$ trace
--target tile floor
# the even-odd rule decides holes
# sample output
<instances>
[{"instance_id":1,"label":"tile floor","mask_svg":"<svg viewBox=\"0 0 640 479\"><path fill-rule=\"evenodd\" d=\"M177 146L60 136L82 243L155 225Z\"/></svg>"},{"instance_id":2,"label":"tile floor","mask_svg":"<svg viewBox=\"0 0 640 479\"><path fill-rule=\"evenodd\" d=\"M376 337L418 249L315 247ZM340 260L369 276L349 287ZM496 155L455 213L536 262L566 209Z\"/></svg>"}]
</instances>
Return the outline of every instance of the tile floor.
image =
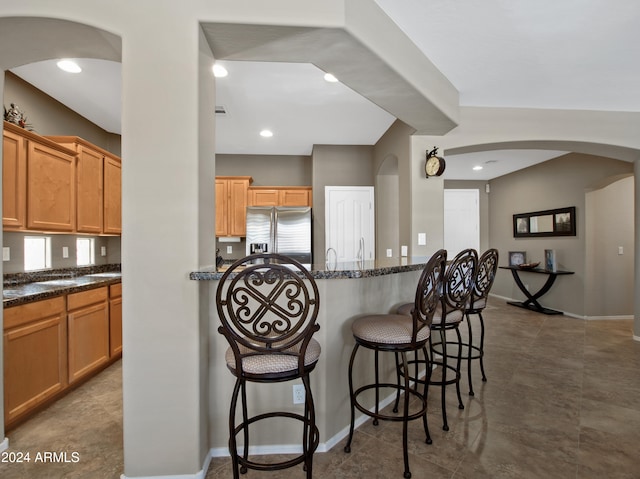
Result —
<instances>
[{"instance_id":1,"label":"tile floor","mask_svg":"<svg viewBox=\"0 0 640 479\"><path fill-rule=\"evenodd\" d=\"M458 410L454 394L448 394L449 432L442 431L438 389L431 389L429 422L433 445L425 445L420 421L411 422L409 432L410 464L414 479L430 478L471 479L482 478L565 479L640 478L640 343L631 339L632 321L586 321L560 316L544 316L507 305L501 300L492 299L485 313L487 329L485 366L489 382L481 383L477 362L473 363L476 397L469 397L463 380L464 410ZM121 365L116 363L100 375L15 430L8 433L11 451L76 451L81 455L78 463L56 464L0 464L0 475L3 479L118 478L123 469L120 383ZM403 471L399 423L383 422L376 428L369 421L356 431L351 454L343 453L344 440L329 452L314 455L314 478L402 478ZM229 458L213 458L205 479L232 478ZM300 467L274 473L249 471L243 478L305 478L304 471Z\"/></svg>"}]
</instances>

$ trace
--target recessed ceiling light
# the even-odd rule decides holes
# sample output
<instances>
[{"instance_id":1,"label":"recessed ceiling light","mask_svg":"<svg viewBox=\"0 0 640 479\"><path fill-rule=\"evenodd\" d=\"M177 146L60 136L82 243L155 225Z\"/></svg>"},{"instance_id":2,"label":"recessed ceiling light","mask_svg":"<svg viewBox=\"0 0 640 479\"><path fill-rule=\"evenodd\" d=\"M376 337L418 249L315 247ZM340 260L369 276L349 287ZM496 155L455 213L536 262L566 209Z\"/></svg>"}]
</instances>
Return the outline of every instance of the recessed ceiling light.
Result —
<instances>
[{"instance_id":1,"label":"recessed ceiling light","mask_svg":"<svg viewBox=\"0 0 640 479\"><path fill-rule=\"evenodd\" d=\"M473 169L474 171L478 171L483 169L483 167L478 165L479 166L474 166Z\"/></svg>"},{"instance_id":2,"label":"recessed ceiling light","mask_svg":"<svg viewBox=\"0 0 640 479\"><path fill-rule=\"evenodd\" d=\"M338 80L334 75L330 73L326 73L324 76L324 80L328 82L338 82Z\"/></svg>"},{"instance_id":3,"label":"recessed ceiling light","mask_svg":"<svg viewBox=\"0 0 640 479\"><path fill-rule=\"evenodd\" d=\"M214 76L217 78L225 77L229 74L228 73L227 69L221 65L218 64L214 64L212 68Z\"/></svg>"},{"instance_id":4,"label":"recessed ceiling light","mask_svg":"<svg viewBox=\"0 0 640 479\"><path fill-rule=\"evenodd\" d=\"M78 73L82 71L82 70L79 65L75 62L71 60L65 59L63 59L57 62L57 66L62 70L66 72L73 73Z\"/></svg>"},{"instance_id":5,"label":"recessed ceiling light","mask_svg":"<svg viewBox=\"0 0 640 479\"><path fill-rule=\"evenodd\" d=\"M273 132L269 130L265 129L266 130L262 130L260 133L261 136L266 138L271 137L273 136Z\"/></svg>"}]
</instances>

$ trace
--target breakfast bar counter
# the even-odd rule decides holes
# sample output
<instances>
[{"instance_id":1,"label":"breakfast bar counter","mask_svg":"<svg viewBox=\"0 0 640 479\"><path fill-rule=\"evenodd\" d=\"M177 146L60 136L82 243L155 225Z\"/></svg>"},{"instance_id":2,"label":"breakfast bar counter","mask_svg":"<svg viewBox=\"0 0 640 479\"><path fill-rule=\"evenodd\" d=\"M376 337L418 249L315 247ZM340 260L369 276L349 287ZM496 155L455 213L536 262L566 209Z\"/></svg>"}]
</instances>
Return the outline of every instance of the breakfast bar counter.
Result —
<instances>
[{"instance_id":1,"label":"breakfast bar counter","mask_svg":"<svg viewBox=\"0 0 640 479\"><path fill-rule=\"evenodd\" d=\"M380 260L313 266L309 269L317 284L320 296L320 309L317 321L321 329L313 336L321 343L322 350L318 364L310 377L316 408L316 419L320 432L319 452L328 450L347 435L350 418L349 396L347 378L348 363L354 343L350 325L357 317L368 314L393 312L400 304L413 301L420 273L428 261L426 257L411 258L385 258ZM213 267L190 273L190 279L201 282L201 299L208 302L209 330L209 428L214 455L228 455L228 409L235 379L226 368L224 355L228 346L226 340L217 331L219 321L215 300L218 281L223 275ZM289 428L286 422L265 430L252 431L252 444L259 444L258 450L267 453L295 451L300 440L298 428ZM265 386L260 384L259 394L249 383L248 394L258 394L262 401L252 401L253 413L261 412L260 402L272 410L274 406L299 413L304 405L292 403L292 382ZM371 382L373 355L361 354L354 368L354 377ZM390 361L382 363L383 381L395 381L394 365ZM373 392L370 399L373 407ZM365 421L365 416L356 420Z\"/></svg>"}]
</instances>

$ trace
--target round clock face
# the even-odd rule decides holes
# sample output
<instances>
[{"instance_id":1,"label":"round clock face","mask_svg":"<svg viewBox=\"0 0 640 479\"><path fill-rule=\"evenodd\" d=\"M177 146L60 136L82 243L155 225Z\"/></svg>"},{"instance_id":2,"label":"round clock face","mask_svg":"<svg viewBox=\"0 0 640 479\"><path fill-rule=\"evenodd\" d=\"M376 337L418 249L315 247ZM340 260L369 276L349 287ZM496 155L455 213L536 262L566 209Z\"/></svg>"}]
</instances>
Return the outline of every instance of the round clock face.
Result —
<instances>
[{"instance_id":1,"label":"round clock face","mask_svg":"<svg viewBox=\"0 0 640 479\"><path fill-rule=\"evenodd\" d=\"M439 176L444 172L445 164L443 159L435 156L431 156L426 160L425 167L425 171L427 176Z\"/></svg>"}]
</instances>

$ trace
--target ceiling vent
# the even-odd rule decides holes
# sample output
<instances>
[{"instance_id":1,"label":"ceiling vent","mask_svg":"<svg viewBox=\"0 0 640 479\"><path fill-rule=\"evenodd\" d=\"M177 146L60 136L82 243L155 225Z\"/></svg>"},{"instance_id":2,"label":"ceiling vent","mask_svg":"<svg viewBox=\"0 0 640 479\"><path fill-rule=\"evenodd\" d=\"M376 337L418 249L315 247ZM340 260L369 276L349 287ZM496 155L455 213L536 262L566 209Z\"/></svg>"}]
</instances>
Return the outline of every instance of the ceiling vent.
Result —
<instances>
[{"instance_id":1,"label":"ceiling vent","mask_svg":"<svg viewBox=\"0 0 640 479\"><path fill-rule=\"evenodd\" d=\"M215 112L216 116L227 116L227 112L226 107L225 107L221 105L216 105L215 108Z\"/></svg>"}]
</instances>

